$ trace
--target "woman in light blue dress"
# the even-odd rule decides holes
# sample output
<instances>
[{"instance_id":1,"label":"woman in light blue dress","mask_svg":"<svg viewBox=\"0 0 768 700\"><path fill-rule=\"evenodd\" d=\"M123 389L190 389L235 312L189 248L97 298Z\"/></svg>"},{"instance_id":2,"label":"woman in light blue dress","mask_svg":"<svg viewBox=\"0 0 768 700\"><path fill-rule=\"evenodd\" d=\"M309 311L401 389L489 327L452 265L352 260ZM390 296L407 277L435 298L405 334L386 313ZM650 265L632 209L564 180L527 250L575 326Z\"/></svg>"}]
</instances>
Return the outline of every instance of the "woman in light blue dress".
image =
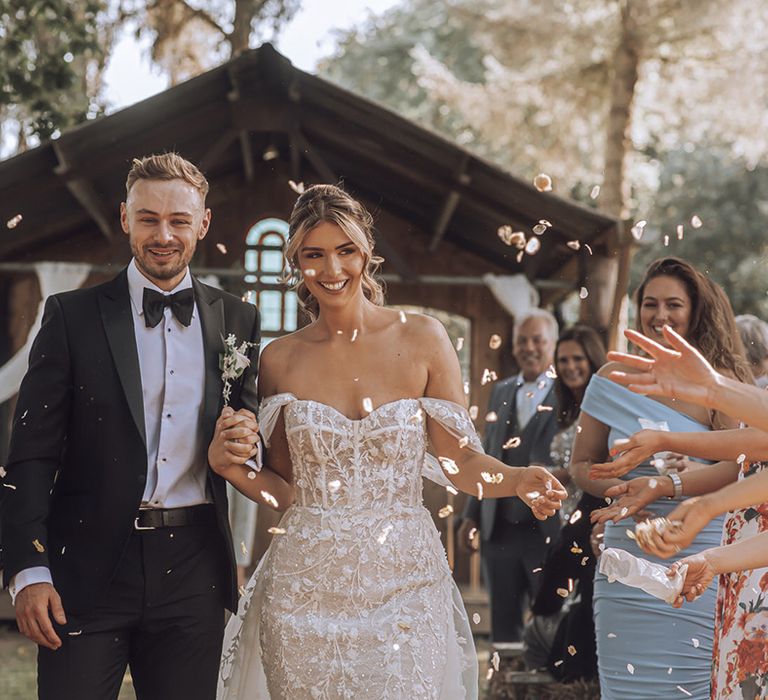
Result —
<instances>
[{"instance_id":1,"label":"woman in light blue dress","mask_svg":"<svg viewBox=\"0 0 768 700\"><path fill-rule=\"evenodd\" d=\"M688 469L686 496L736 479L739 465L727 463L705 466L679 456L665 460L660 457L611 478L596 478L608 471L595 465L607 462L613 444L645 427L681 432L701 431L734 426L725 418L684 402L639 396L606 378L607 372L621 367L613 362L593 376L581 406L582 413L573 452L571 468L577 484L595 496L622 496L603 513L602 520L613 519L606 523L603 544L649 559L629 536L635 524L632 514L665 516L678 504L681 493L675 493L676 469ZM700 700L709 700L716 590L714 586L691 605L679 610L637 589L607 581L599 572L595 579L594 612L602 700L644 700L694 697ZM667 258L652 263L637 293L639 327L643 333L661 343L663 325L671 325L723 371L748 382L750 375L735 327L730 304L721 289L681 259ZM680 558L719 544L723 519L713 520L688 548L679 553ZM674 476L661 475L669 465Z\"/></svg>"}]
</instances>

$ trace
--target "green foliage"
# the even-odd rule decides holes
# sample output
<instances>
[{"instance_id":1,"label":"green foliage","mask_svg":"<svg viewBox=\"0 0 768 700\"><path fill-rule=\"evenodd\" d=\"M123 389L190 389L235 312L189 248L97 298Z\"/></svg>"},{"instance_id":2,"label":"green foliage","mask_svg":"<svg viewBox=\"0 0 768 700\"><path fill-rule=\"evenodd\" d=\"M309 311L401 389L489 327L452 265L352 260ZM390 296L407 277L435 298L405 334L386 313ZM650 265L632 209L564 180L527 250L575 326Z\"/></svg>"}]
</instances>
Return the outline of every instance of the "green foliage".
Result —
<instances>
[{"instance_id":1,"label":"green foliage","mask_svg":"<svg viewBox=\"0 0 768 700\"><path fill-rule=\"evenodd\" d=\"M725 289L737 314L751 313L768 320L768 168L747 166L724 147L699 148L691 152L681 149L663 155L660 184L653 207L648 216L648 231L633 264L633 289L639 280L646 265L653 260L668 254L685 258L709 275ZM703 222L701 228L694 228L690 222L695 215ZM677 226L683 224L683 239L678 241ZM669 236L669 245L664 247L664 235Z\"/></svg>"},{"instance_id":2,"label":"green foliage","mask_svg":"<svg viewBox=\"0 0 768 700\"><path fill-rule=\"evenodd\" d=\"M94 70L103 66L106 55L101 28L102 14L106 9L104 0L0 0L0 111L5 119L15 120L19 125L19 139L22 143L31 137L48 138L58 130L79 123L100 110L88 85Z\"/></svg>"}]
</instances>

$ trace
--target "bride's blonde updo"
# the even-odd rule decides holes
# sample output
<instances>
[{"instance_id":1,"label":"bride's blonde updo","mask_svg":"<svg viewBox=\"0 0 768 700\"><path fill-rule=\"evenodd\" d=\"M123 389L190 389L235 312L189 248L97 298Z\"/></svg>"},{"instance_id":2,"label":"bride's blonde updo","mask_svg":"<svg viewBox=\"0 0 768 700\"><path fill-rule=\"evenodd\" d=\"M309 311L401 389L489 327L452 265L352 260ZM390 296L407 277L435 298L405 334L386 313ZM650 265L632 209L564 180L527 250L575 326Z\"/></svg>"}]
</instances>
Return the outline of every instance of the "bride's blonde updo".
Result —
<instances>
[{"instance_id":1,"label":"bride's blonde updo","mask_svg":"<svg viewBox=\"0 0 768 700\"><path fill-rule=\"evenodd\" d=\"M288 270L286 281L293 285L302 308L314 321L320 313L317 300L306 287L298 262L298 253L308 233L321 223L326 222L338 225L363 254L364 264L361 283L365 297L380 307L384 302L383 286L373 277L384 259L374 255L373 220L366 208L338 186L322 184L309 187L299 197L290 216L288 240L284 252Z\"/></svg>"}]
</instances>

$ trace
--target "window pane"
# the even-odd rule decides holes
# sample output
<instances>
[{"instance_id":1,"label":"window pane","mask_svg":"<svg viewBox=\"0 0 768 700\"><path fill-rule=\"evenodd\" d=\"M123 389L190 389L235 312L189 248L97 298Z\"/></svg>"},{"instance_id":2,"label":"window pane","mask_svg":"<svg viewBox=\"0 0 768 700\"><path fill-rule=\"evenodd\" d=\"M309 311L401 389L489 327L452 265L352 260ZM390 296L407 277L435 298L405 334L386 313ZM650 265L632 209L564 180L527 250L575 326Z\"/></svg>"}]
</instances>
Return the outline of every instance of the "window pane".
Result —
<instances>
[{"instance_id":1,"label":"window pane","mask_svg":"<svg viewBox=\"0 0 768 700\"><path fill-rule=\"evenodd\" d=\"M245 269L248 271L258 271L258 252L249 248L245 253Z\"/></svg>"},{"instance_id":2,"label":"window pane","mask_svg":"<svg viewBox=\"0 0 768 700\"><path fill-rule=\"evenodd\" d=\"M283 266L283 257L281 253L276 251L265 251L262 253L261 266L262 271L274 272L281 273Z\"/></svg>"},{"instance_id":3,"label":"window pane","mask_svg":"<svg viewBox=\"0 0 768 700\"><path fill-rule=\"evenodd\" d=\"M298 301L296 292L290 291L285 293L284 301L285 305L285 316L284 331L295 331L297 327L298 311Z\"/></svg>"},{"instance_id":4,"label":"window pane","mask_svg":"<svg viewBox=\"0 0 768 700\"><path fill-rule=\"evenodd\" d=\"M265 331L277 331L281 330L282 313L282 293L278 291L268 290L262 291L259 295L259 311L261 315L261 328Z\"/></svg>"}]
</instances>

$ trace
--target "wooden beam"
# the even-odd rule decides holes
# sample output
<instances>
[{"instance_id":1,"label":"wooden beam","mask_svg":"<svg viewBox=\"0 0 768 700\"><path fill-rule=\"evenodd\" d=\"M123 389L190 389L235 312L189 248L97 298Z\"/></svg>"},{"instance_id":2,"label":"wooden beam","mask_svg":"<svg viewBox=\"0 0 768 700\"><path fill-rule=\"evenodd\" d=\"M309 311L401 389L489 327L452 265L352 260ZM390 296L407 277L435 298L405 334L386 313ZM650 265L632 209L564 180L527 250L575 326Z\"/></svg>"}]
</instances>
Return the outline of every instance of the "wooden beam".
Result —
<instances>
[{"instance_id":1,"label":"wooden beam","mask_svg":"<svg viewBox=\"0 0 768 700\"><path fill-rule=\"evenodd\" d=\"M70 169L70 164L59 141L55 140L51 143L59 165L54 168L54 172L62 178L68 190L85 210L107 240L112 240L115 230L114 217L109 214L90 181L84 178L68 179L66 176Z\"/></svg>"},{"instance_id":2,"label":"wooden beam","mask_svg":"<svg viewBox=\"0 0 768 700\"><path fill-rule=\"evenodd\" d=\"M302 162L302 154L297 135L300 137L298 130L294 130L289 134L290 168L291 178L296 182L301 181L301 174L302 170L301 166Z\"/></svg>"},{"instance_id":3,"label":"wooden beam","mask_svg":"<svg viewBox=\"0 0 768 700\"><path fill-rule=\"evenodd\" d=\"M294 138L297 147L303 154L314 168L323 180L330 184L338 183L339 179L337 175L324 159L311 145L301 131L297 129Z\"/></svg>"},{"instance_id":4,"label":"wooden beam","mask_svg":"<svg viewBox=\"0 0 768 700\"><path fill-rule=\"evenodd\" d=\"M230 145L238 138L238 132L233 129L224 132L209 148L203 156L199 159L198 166L200 170L204 172L213 166Z\"/></svg>"},{"instance_id":5,"label":"wooden beam","mask_svg":"<svg viewBox=\"0 0 768 700\"><path fill-rule=\"evenodd\" d=\"M237 118L236 112L241 101L241 95L238 80L231 62L227 68L227 74L229 78L231 89L227 94L227 98L230 104L230 113L233 125L237 129L237 133L239 137L241 157L244 173L246 181L250 183L254 180L255 172L255 167L253 155L253 150L250 135L250 129L237 122L241 121Z\"/></svg>"},{"instance_id":6,"label":"wooden beam","mask_svg":"<svg viewBox=\"0 0 768 700\"><path fill-rule=\"evenodd\" d=\"M453 215L459 203L461 196L459 192L455 189L451 189L447 193L434 227L431 240L428 247L430 252L434 252L437 248L442 240ZM468 153L463 153L460 164L455 173L455 179L457 183L466 186L470 184L471 179L466 172L467 167L470 161L470 157Z\"/></svg>"}]
</instances>

